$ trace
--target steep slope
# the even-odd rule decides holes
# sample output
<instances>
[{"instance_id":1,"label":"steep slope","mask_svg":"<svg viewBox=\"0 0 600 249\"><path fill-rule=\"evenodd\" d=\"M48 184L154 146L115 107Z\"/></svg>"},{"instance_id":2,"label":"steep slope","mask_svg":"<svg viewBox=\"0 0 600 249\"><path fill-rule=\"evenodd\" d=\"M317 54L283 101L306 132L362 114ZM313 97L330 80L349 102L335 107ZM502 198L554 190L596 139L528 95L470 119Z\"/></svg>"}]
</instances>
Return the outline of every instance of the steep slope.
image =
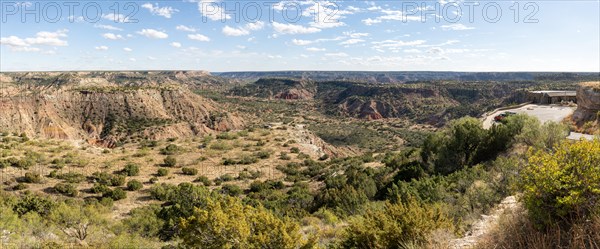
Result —
<instances>
[{"instance_id":1,"label":"steep slope","mask_svg":"<svg viewBox=\"0 0 600 249\"><path fill-rule=\"evenodd\" d=\"M577 89L577 104L578 106L576 110L573 114L572 119L576 131L589 134L600 134L600 82L587 82L581 84Z\"/></svg>"},{"instance_id":2,"label":"steep slope","mask_svg":"<svg viewBox=\"0 0 600 249\"><path fill-rule=\"evenodd\" d=\"M299 100L312 100L316 92L316 88L313 81L278 78L267 78L261 79L255 82L241 87L237 87L231 90L229 93L240 96L247 96L272 99Z\"/></svg>"},{"instance_id":3,"label":"steep slope","mask_svg":"<svg viewBox=\"0 0 600 249\"><path fill-rule=\"evenodd\" d=\"M27 74L2 74L0 107L3 111L0 115L0 130L15 132L23 132L30 136L65 139L87 139L91 142L110 146L132 139L155 139L195 135L240 128L243 124L237 117L225 112L215 103L190 92L187 86L169 77L152 76L147 78L139 74L129 75L121 73L94 75L94 73L31 73Z\"/></svg>"}]
</instances>

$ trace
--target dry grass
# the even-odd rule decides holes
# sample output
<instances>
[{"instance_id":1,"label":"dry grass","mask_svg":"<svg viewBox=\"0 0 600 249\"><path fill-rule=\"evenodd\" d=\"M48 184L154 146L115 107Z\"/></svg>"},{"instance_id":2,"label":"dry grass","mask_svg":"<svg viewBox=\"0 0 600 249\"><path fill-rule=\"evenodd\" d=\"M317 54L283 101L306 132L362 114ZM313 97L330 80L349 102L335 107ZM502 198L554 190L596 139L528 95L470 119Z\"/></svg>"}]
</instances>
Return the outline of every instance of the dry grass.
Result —
<instances>
[{"instance_id":1,"label":"dry grass","mask_svg":"<svg viewBox=\"0 0 600 249\"><path fill-rule=\"evenodd\" d=\"M503 248L507 249L516 248L541 249L560 248L570 249L591 248L600 248L600 215L595 215L590 219L575 224L569 228L563 228L556 226L551 227L541 230L536 228L528 218L523 210L521 209L510 213L506 213L497 227L477 244L476 248Z\"/></svg>"},{"instance_id":2,"label":"dry grass","mask_svg":"<svg viewBox=\"0 0 600 249\"><path fill-rule=\"evenodd\" d=\"M226 174L236 177L244 170L263 172L257 180L283 180L285 176L276 166L293 162L303 162L291 153L291 160L281 161L278 156L282 152L289 152L290 147L298 147L301 152L316 160L322 155L314 149L314 142L306 138L306 133L300 133L293 129L257 129L244 136L229 140L212 139L205 147L201 137L190 138L186 139L182 138L171 142L163 140L158 142L157 147L140 149L139 144L126 144L123 148L106 149L72 141L33 139L27 142L20 142L16 141L0 143L11 149L0 149L5 155L0 155L0 160L10 157L23 158L26 151L36 152L42 154L44 158L43 162L35 164L28 169L20 169L10 166L0 170L0 186L9 192L17 183L17 179L23 177L26 172L36 172L44 178L40 184L27 184L27 190L39 193L53 194L52 187L63 180L47 177L53 169L52 159L62 158L67 154L73 154L77 160L81 160L86 162L84 166L76 166L72 164L66 164L63 168L56 170L60 173L74 172L90 177L94 172L106 172L110 174L117 174L127 163L133 163L139 165L139 175L127 177L127 181L135 179L145 184L140 191L128 191L126 199L115 202L113 213L115 217L121 217L134 208L146 205L154 202L149 196L148 190L152 184L148 181L155 176L165 157L159 150L170 144L176 144L180 149L174 156L177 160L177 166L169 169L169 175L162 177L158 177L158 183L178 184L184 182L193 182L198 176L205 176L212 180ZM270 157L248 165L223 165L223 158L239 159L243 155L252 155L260 151L267 151L271 153ZM87 191L94 185L89 181L85 180L75 184L80 193L78 198L96 197L100 195ZM230 183L246 188L254 179L236 179ZM182 173L182 167L194 168L198 171L198 175L186 175ZM210 145L217 143L227 144L227 149L223 150L211 149ZM298 141L287 147L281 145L290 140ZM14 140L18 140L17 136L7 136ZM263 145L257 145L258 141L262 141ZM210 188L219 188L214 185Z\"/></svg>"}]
</instances>

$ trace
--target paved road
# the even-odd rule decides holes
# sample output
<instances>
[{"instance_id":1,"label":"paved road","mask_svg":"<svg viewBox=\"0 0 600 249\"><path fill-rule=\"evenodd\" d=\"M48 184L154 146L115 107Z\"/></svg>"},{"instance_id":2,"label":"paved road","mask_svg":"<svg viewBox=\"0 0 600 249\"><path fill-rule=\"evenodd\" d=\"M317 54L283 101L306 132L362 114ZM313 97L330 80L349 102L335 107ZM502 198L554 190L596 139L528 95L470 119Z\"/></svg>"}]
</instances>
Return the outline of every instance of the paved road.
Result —
<instances>
[{"instance_id":1,"label":"paved road","mask_svg":"<svg viewBox=\"0 0 600 249\"><path fill-rule=\"evenodd\" d=\"M494 121L494 117L502 113L506 112L510 112L521 113L536 117L540 120L541 123L544 123L548 121L561 122L565 118L570 115L575 111L576 107L570 107L551 105L543 105L530 104L517 108L498 111L492 113L486 117L483 123L483 128L488 129L493 125Z\"/></svg>"},{"instance_id":2,"label":"paved road","mask_svg":"<svg viewBox=\"0 0 600 249\"><path fill-rule=\"evenodd\" d=\"M573 113L576 108L574 107L570 107L551 105L543 105L529 104L524 106L516 108L503 110L494 112L484 118L483 127L488 130L494 123L494 117L502 113L507 112L523 113L532 116L537 117L542 124L548 121L561 122L565 118ZM567 138L571 140L579 140L582 138L589 140L593 140L595 138L593 135L571 132Z\"/></svg>"}]
</instances>

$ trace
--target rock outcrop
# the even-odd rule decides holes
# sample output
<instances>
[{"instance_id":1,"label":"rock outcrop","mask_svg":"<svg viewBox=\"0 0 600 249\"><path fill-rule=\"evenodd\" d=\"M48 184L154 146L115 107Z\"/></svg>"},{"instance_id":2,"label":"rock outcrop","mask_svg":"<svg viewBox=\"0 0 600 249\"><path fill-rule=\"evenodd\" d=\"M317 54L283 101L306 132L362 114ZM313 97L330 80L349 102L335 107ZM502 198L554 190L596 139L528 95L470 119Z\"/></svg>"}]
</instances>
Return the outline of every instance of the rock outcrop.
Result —
<instances>
[{"instance_id":1,"label":"rock outcrop","mask_svg":"<svg viewBox=\"0 0 600 249\"><path fill-rule=\"evenodd\" d=\"M0 131L23 132L30 136L61 139L83 139L99 145L111 146L129 139L161 139L171 137L182 137L238 129L243 126L242 121L234 115L226 112L216 103L191 92L186 84L179 83L175 80L162 78L155 81L137 73L95 76L91 73L26 73L18 74L2 75L0 89ZM173 73L178 77L189 77L178 73ZM161 78L155 75L150 78Z\"/></svg>"},{"instance_id":2,"label":"rock outcrop","mask_svg":"<svg viewBox=\"0 0 600 249\"><path fill-rule=\"evenodd\" d=\"M579 124L589 121L592 121L597 119L600 112L600 82L588 82L580 84L577 90L577 103L578 107L573 116L573 120Z\"/></svg>"}]
</instances>

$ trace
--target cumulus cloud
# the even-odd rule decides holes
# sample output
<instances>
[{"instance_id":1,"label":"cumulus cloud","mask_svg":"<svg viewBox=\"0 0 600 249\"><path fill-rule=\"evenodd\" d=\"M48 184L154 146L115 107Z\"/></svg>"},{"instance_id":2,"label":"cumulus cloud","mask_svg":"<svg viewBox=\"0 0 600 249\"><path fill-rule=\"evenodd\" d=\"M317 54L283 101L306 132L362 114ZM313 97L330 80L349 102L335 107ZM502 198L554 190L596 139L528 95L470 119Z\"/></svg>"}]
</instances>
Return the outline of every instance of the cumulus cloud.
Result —
<instances>
[{"instance_id":1,"label":"cumulus cloud","mask_svg":"<svg viewBox=\"0 0 600 249\"><path fill-rule=\"evenodd\" d=\"M182 46L182 44L178 42L174 42L170 43L171 46L177 48L183 47Z\"/></svg>"},{"instance_id":2,"label":"cumulus cloud","mask_svg":"<svg viewBox=\"0 0 600 249\"><path fill-rule=\"evenodd\" d=\"M402 22L411 21L421 21L421 16L404 14L402 11L398 10L382 9L377 6L368 8L368 10L373 11L378 11L383 14L379 16L374 18L368 18L361 21L368 26L386 21L404 21Z\"/></svg>"},{"instance_id":3,"label":"cumulus cloud","mask_svg":"<svg viewBox=\"0 0 600 249\"><path fill-rule=\"evenodd\" d=\"M315 41L305 40L293 39L292 42L293 44L301 46L309 45L315 43Z\"/></svg>"},{"instance_id":4,"label":"cumulus cloud","mask_svg":"<svg viewBox=\"0 0 600 249\"><path fill-rule=\"evenodd\" d=\"M222 29L222 33L227 36L243 36L248 35L253 31L259 30L263 28L265 24L261 21L260 21L253 23L249 23L242 27L234 28L227 25Z\"/></svg>"},{"instance_id":5,"label":"cumulus cloud","mask_svg":"<svg viewBox=\"0 0 600 249\"><path fill-rule=\"evenodd\" d=\"M136 32L139 34L145 36L149 38L158 39L164 39L168 38L168 34L165 33L157 30L151 29L141 29L143 30Z\"/></svg>"},{"instance_id":6,"label":"cumulus cloud","mask_svg":"<svg viewBox=\"0 0 600 249\"><path fill-rule=\"evenodd\" d=\"M196 29L195 28L183 25L178 25L177 27L176 25L176 30L187 32L196 32Z\"/></svg>"},{"instance_id":7,"label":"cumulus cloud","mask_svg":"<svg viewBox=\"0 0 600 249\"><path fill-rule=\"evenodd\" d=\"M107 25L95 24L94 27L96 28L108 30L117 31L123 31L123 29L109 25Z\"/></svg>"},{"instance_id":8,"label":"cumulus cloud","mask_svg":"<svg viewBox=\"0 0 600 249\"><path fill-rule=\"evenodd\" d=\"M150 11L151 14L165 17L166 18L171 18L174 13L180 11L169 6L165 7L159 7L157 3L154 5L150 3L146 3L140 6Z\"/></svg>"},{"instance_id":9,"label":"cumulus cloud","mask_svg":"<svg viewBox=\"0 0 600 249\"><path fill-rule=\"evenodd\" d=\"M275 22L273 22L272 26L275 31L282 34L303 34L316 33L321 31L321 29L314 27L305 27L301 25L291 24L287 24Z\"/></svg>"},{"instance_id":10,"label":"cumulus cloud","mask_svg":"<svg viewBox=\"0 0 600 249\"><path fill-rule=\"evenodd\" d=\"M324 48L310 47L305 49L308 51L313 52L317 52L326 51L326 49Z\"/></svg>"},{"instance_id":11,"label":"cumulus cloud","mask_svg":"<svg viewBox=\"0 0 600 249\"><path fill-rule=\"evenodd\" d=\"M95 50L104 51L108 50L109 48L106 46L97 46L96 45Z\"/></svg>"},{"instance_id":12,"label":"cumulus cloud","mask_svg":"<svg viewBox=\"0 0 600 249\"><path fill-rule=\"evenodd\" d=\"M4 37L0 37L0 44L3 45L8 46L11 51L30 52L38 52L42 50L33 46L35 45L48 46L68 46L68 42L62 39L67 37L68 29L56 30L58 31L52 32L44 31L36 33L35 37L26 38L22 38L15 36Z\"/></svg>"},{"instance_id":13,"label":"cumulus cloud","mask_svg":"<svg viewBox=\"0 0 600 249\"><path fill-rule=\"evenodd\" d=\"M117 40L122 39L124 38L120 35L111 33L105 33L101 35L103 36L101 37L105 37L103 38L111 40Z\"/></svg>"},{"instance_id":14,"label":"cumulus cloud","mask_svg":"<svg viewBox=\"0 0 600 249\"><path fill-rule=\"evenodd\" d=\"M229 26L225 26L222 30L222 33L227 36L241 36L248 35L251 33L247 30L242 28L233 28Z\"/></svg>"},{"instance_id":15,"label":"cumulus cloud","mask_svg":"<svg viewBox=\"0 0 600 249\"><path fill-rule=\"evenodd\" d=\"M427 41L423 40L406 41L398 40L383 40L385 41L373 42L371 43L375 45L372 48L379 51L390 50L394 52L398 52L401 48L405 47L421 45L425 43Z\"/></svg>"},{"instance_id":16,"label":"cumulus cloud","mask_svg":"<svg viewBox=\"0 0 600 249\"><path fill-rule=\"evenodd\" d=\"M337 53L326 53L325 56L332 57L345 57L349 56L348 54L341 52Z\"/></svg>"},{"instance_id":17,"label":"cumulus cloud","mask_svg":"<svg viewBox=\"0 0 600 249\"><path fill-rule=\"evenodd\" d=\"M192 34L188 35L188 37L189 39L199 41L206 42L210 41L210 37L209 39L208 37L201 34Z\"/></svg>"},{"instance_id":18,"label":"cumulus cloud","mask_svg":"<svg viewBox=\"0 0 600 249\"><path fill-rule=\"evenodd\" d=\"M343 45L349 45L361 43L366 41L362 39L349 39L347 40L338 44Z\"/></svg>"},{"instance_id":19,"label":"cumulus cloud","mask_svg":"<svg viewBox=\"0 0 600 249\"><path fill-rule=\"evenodd\" d=\"M102 15L102 19L103 18L107 20L112 21L116 23L129 23L130 21L130 19L124 15L122 14L109 13L109 14Z\"/></svg>"},{"instance_id":20,"label":"cumulus cloud","mask_svg":"<svg viewBox=\"0 0 600 249\"><path fill-rule=\"evenodd\" d=\"M134 51L130 48L127 47L123 48L124 51L129 52Z\"/></svg>"},{"instance_id":21,"label":"cumulus cloud","mask_svg":"<svg viewBox=\"0 0 600 249\"><path fill-rule=\"evenodd\" d=\"M465 30L469 30L476 29L473 27L466 26L463 24L451 24L447 25L443 25L440 27L444 30L451 30L456 31Z\"/></svg>"},{"instance_id":22,"label":"cumulus cloud","mask_svg":"<svg viewBox=\"0 0 600 249\"><path fill-rule=\"evenodd\" d=\"M255 31L257 30L261 30L265 25L265 23L261 21L256 21L258 22L250 23L249 23L245 25L247 29Z\"/></svg>"}]
</instances>

